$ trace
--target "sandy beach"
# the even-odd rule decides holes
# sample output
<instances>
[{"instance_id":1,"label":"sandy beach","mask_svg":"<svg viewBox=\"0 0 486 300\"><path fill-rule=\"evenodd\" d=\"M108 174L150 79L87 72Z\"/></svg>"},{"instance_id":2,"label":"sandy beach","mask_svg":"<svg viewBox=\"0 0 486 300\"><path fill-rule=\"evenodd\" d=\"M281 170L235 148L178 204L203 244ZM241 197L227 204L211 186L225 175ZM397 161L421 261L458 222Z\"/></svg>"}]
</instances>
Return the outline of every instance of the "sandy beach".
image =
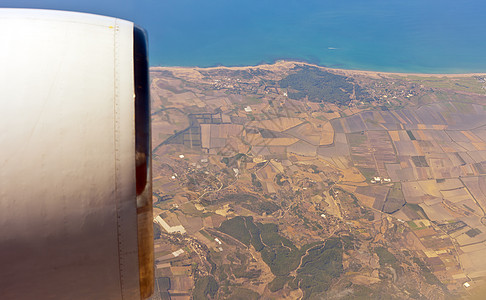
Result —
<instances>
[{"instance_id":1,"label":"sandy beach","mask_svg":"<svg viewBox=\"0 0 486 300\"><path fill-rule=\"evenodd\" d=\"M315 67L331 72L348 76L354 76L358 75L367 76L378 78L380 77L403 76L432 77L442 77L453 78L477 76L486 76L486 73L475 73L453 74L438 74L416 73L379 72L377 71L350 70L346 69L330 68L304 62L279 60L272 64L264 64L253 66L244 66L228 67L224 66L210 67L176 67L178 66L170 67L151 67L150 70L177 70L185 72L192 70L219 70L223 69L234 70L239 70L262 69L275 71L279 69L283 70L287 70L296 66L303 66L303 65Z\"/></svg>"}]
</instances>

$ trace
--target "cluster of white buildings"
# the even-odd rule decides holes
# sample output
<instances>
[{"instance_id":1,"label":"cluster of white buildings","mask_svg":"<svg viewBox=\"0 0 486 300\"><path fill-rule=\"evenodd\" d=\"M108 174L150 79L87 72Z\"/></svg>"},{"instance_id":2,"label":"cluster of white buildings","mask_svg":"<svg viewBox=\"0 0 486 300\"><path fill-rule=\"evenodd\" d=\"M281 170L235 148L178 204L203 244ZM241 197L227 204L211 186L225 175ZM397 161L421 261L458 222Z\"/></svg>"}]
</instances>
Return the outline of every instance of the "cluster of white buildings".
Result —
<instances>
[{"instance_id":1,"label":"cluster of white buildings","mask_svg":"<svg viewBox=\"0 0 486 300\"><path fill-rule=\"evenodd\" d=\"M369 181L373 184L380 183L390 183L392 179L388 178L375 177Z\"/></svg>"}]
</instances>

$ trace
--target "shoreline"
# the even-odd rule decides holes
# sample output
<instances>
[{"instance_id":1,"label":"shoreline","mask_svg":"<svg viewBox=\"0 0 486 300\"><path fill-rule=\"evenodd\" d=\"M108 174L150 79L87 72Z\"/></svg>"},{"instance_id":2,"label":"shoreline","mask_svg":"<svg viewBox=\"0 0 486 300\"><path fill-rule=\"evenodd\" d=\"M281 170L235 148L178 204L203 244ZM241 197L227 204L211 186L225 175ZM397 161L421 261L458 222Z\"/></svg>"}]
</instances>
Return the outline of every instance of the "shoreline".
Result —
<instances>
[{"instance_id":1,"label":"shoreline","mask_svg":"<svg viewBox=\"0 0 486 300\"><path fill-rule=\"evenodd\" d=\"M429 77L446 77L450 78L480 76L486 76L486 73L434 73L409 73L374 71L333 68L322 66L308 62L296 60L278 60L272 63L263 63L252 66L219 66L201 67L193 66L195 67L185 66L150 66L149 70L216 70L220 69L237 70L262 69L272 69L282 67L290 68L299 65L304 65L318 68L347 76L354 75L360 75L376 77L383 76L406 76Z\"/></svg>"}]
</instances>

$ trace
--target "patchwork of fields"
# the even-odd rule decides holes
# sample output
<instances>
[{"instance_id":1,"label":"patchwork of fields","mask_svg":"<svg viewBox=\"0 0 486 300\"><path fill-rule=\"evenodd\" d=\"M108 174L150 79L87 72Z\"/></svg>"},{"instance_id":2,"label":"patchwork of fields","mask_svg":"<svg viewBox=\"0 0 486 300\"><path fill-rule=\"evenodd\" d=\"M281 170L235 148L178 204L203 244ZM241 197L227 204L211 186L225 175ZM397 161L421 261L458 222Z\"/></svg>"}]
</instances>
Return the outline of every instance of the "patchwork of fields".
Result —
<instances>
[{"instance_id":1,"label":"patchwork of fields","mask_svg":"<svg viewBox=\"0 0 486 300\"><path fill-rule=\"evenodd\" d=\"M486 277L486 162L486 76L432 77L333 70L291 62L280 62L273 65L233 68L153 68L152 73L152 94L154 225L156 232L156 255L157 293L154 299L303 299L355 297L367 299L394 296L398 299L445 299L462 294L466 282L474 287L480 285Z\"/></svg>"},{"instance_id":2,"label":"patchwork of fields","mask_svg":"<svg viewBox=\"0 0 486 300\"><path fill-rule=\"evenodd\" d=\"M355 194L373 208L389 213L401 220L410 221L420 218L427 218L437 225L460 222L464 225L455 231L446 233L457 246L462 268L471 277L486 276L486 265L477 259L486 245L486 224L484 217L486 206L486 172L486 106L472 103L446 102L427 105L417 108L402 109L394 111L364 112L349 117L336 119L331 122L337 135L345 133L351 161L369 181L374 177L389 178L393 184L383 184L357 188ZM444 251L452 248L449 242L440 247L435 247L435 251ZM445 266L445 261L439 256L432 255L437 263L441 261ZM466 276L458 270L456 276ZM369 197L375 198L372 205ZM424 227L432 229L432 225ZM422 231L414 230L418 234Z\"/></svg>"}]
</instances>

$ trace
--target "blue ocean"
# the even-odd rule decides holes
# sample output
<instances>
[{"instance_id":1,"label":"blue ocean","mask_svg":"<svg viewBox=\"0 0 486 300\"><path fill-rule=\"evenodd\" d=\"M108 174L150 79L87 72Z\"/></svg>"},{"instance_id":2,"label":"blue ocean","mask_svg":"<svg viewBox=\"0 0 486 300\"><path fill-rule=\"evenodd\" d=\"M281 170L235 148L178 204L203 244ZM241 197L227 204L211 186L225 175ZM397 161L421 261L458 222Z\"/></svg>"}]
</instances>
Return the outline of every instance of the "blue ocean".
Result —
<instances>
[{"instance_id":1,"label":"blue ocean","mask_svg":"<svg viewBox=\"0 0 486 300\"><path fill-rule=\"evenodd\" d=\"M148 29L150 37L150 50L151 66L206 66L223 65L228 66L251 65L283 59L303 60L328 67L381 71L432 73L453 73L486 72L486 1L476 0L314 0L244 0L165 0L149 2L153 10L143 10L150 17L135 20Z\"/></svg>"},{"instance_id":2,"label":"blue ocean","mask_svg":"<svg viewBox=\"0 0 486 300\"><path fill-rule=\"evenodd\" d=\"M0 6L13 7L17 6L74 10L108 15L132 20L148 30L150 39L150 60L152 66L213 66L218 65L235 66L274 62L279 59L302 60L329 67L381 71L433 73L453 73L486 72L486 1L482 0L104 0L67 1L63 0L0 0Z\"/></svg>"}]
</instances>

